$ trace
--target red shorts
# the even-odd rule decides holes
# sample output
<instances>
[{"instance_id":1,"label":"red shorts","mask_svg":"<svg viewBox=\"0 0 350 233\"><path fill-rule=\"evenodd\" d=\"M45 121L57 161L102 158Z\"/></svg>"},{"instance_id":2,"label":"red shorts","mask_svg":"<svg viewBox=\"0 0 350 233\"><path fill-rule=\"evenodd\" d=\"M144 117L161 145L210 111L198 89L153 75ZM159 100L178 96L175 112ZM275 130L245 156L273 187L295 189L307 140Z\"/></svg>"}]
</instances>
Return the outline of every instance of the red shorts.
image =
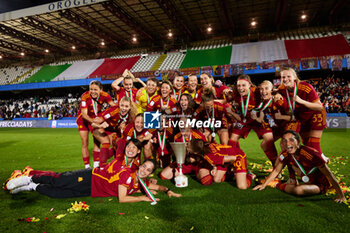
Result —
<instances>
[{"instance_id":1,"label":"red shorts","mask_svg":"<svg viewBox=\"0 0 350 233\"><path fill-rule=\"evenodd\" d=\"M322 130L326 128L327 127L326 120L326 112L324 108L322 111L323 112L314 113L312 116L312 117L305 121L301 121L301 133L304 132L308 132L312 130Z\"/></svg>"},{"instance_id":2,"label":"red shorts","mask_svg":"<svg viewBox=\"0 0 350 233\"><path fill-rule=\"evenodd\" d=\"M275 140L276 140L282 137L283 133L288 130L292 130L298 133L299 133L301 129L301 125L299 121L294 121L292 122L288 122L280 126L274 127L272 127L273 135Z\"/></svg>"},{"instance_id":3,"label":"red shorts","mask_svg":"<svg viewBox=\"0 0 350 233\"><path fill-rule=\"evenodd\" d=\"M321 194L323 194L327 192L327 191L331 186L330 182L329 181L325 175L324 176L321 172L317 172L319 173L316 173L310 177L310 182L308 183L312 184L317 185L320 189Z\"/></svg>"},{"instance_id":4,"label":"red shorts","mask_svg":"<svg viewBox=\"0 0 350 233\"><path fill-rule=\"evenodd\" d=\"M81 131L90 131L92 134L94 129L88 121L84 120L82 116L81 115L77 117L76 122L78 126L78 130Z\"/></svg>"},{"instance_id":5,"label":"red shorts","mask_svg":"<svg viewBox=\"0 0 350 233\"><path fill-rule=\"evenodd\" d=\"M247 124L241 123L243 122L238 122L235 127L231 128L230 133L230 134L233 133L238 135L242 138L246 138L251 130L253 129L256 133L259 139L262 139L262 136L267 133L272 133L272 129L270 128L268 123L264 123L260 124L256 122L251 123Z\"/></svg>"},{"instance_id":6,"label":"red shorts","mask_svg":"<svg viewBox=\"0 0 350 233\"><path fill-rule=\"evenodd\" d=\"M247 160L246 155L243 151L243 153L235 155L237 159L236 160L234 163L234 172L237 173L246 173L247 171Z\"/></svg>"}]
</instances>

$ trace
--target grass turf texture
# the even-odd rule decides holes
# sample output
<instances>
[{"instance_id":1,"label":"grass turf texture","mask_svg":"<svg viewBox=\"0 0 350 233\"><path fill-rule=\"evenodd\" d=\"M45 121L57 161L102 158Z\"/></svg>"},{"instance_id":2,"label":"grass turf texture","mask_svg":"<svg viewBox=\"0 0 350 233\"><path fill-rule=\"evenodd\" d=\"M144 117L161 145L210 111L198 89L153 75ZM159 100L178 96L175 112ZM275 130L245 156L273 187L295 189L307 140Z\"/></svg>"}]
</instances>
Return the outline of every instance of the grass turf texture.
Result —
<instances>
[{"instance_id":1,"label":"grass turf texture","mask_svg":"<svg viewBox=\"0 0 350 233\"><path fill-rule=\"evenodd\" d=\"M350 228L350 209L344 204L338 204L332 201L333 196L320 195L300 198L289 195L268 187L263 191L239 190L235 187L234 182L226 182L209 186L202 186L193 177L189 177L189 187L181 189L176 187L169 181L158 180L159 184L165 185L175 191L182 194L183 198L168 198L163 192L157 195L161 200L157 205L153 206L146 202L123 204L119 204L116 197L106 198L93 198L89 197L64 199L53 199L34 192L27 192L12 196L4 191L1 192L0 232L314 232L348 232ZM51 170L59 172L79 169L83 167L80 149L80 139L76 129L0 129L0 182L3 183L15 169L22 169L28 165L39 170ZM332 131L324 131L322 142L323 152L328 156L334 156L330 165L331 169L339 174L344 175L343 180L345 184L350 185L349 171L348 142L350 131ZM247 139L240 141L241 146L248 156L248 163L264 163L266 158L259 146L260 142L253 132ZM91 207L87 214L83 211L71 214L66 211L74 201L84 201ZM29 217L39 218L40 222L33 222L29 223L17 220ZM66 214L63 219L56 219L53 215ZM259 175L266 175L262 170Z\"/></svg>"}]
</instances>

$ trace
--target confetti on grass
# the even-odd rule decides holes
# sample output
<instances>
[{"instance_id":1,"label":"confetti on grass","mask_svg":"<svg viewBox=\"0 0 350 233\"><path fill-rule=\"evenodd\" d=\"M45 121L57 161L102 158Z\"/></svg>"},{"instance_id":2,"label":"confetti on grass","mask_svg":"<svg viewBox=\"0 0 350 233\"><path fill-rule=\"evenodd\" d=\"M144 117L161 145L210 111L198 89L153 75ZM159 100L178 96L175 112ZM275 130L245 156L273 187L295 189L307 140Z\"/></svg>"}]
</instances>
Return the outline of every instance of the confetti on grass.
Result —
<instances>
[{"instance_id":1,"label":"confetti on grass","mask_svg":"<svg viewBox=\"0 0 350 233\"><path fill-rule=\"evenodd\" d=\"M80 200L79 204L76 200L75 203L71 203L72 207L66 210L70 213L72 213L84 210L86 213L89 209L89 204L88 206L85 202L81 202Z\"/></svg>"}]
</instances>

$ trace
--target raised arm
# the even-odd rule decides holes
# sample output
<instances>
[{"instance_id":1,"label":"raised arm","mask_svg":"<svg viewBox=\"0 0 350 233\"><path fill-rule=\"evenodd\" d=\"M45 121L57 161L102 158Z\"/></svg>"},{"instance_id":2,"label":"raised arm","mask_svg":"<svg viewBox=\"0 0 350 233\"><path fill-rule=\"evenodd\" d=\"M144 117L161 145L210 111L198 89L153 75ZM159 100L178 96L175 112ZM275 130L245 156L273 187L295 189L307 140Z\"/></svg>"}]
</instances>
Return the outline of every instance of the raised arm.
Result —
<instances>
[{"instance_id":1,"label":"raised arm","mask_svg":"<svg viewBox=\"0 0 350 233\"><path fill-rule=\"evenodd\" d=\"M124 77L122 76L113 81L113 83L111 85L114 90L119 91L120 89L120 88L119 84L123 81Z\"/></svg>"}]
</instances>

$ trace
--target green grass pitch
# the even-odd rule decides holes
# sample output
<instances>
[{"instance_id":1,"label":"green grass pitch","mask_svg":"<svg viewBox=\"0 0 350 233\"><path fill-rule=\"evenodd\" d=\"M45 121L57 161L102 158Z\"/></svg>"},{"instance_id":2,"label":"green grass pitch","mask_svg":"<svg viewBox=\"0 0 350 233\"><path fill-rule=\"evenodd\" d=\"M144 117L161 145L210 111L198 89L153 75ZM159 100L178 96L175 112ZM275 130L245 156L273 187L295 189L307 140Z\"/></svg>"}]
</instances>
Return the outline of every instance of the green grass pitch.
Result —
<instances>
[{"instance_id":1,"label":"green grass pitch","mask_svg":"<svg viewBox=\"0 0 350 233\"><path fill-rule=\"evenodd\" d=\"M226 182L209 186L202 186L193 177L189 177L189 188L175 188L171 181L162 181L155 176L160 184L170 187L174 191L183 194L182 198L168 198L163 192L157 195L161 200L157 205L152 206L147 202L119 204L116 197L106 198L93 198L89 197L65 199L53 199L34 192L27 192L12 196L2 190L0 196L0 232L133 232L296 232L300 233L309 232L349 232L350 226L350 208L346 205L333 202L333 196L320 195L309 197L295 197L269 187L262 191L239 190L235 187L234 182ZM81 144L77 129L0 129L0 182L3 183L15 169L22 169L28 165L39 170L51 170L59 172L79 169L83 168L80 149ZM325 154L331 158L330 168L346 185L350 185L349 148L350 130L326 130L323 135L321 145ZM259 169L260 164L265 164L266 158L259 146L260 142L253 131L247 139L240 141L242 149L246 152L250 166L257 165L253 171L261 176L268 174ZM84 201L91 207L88 212L67 213L73 201ZM18 221L30 217L41 219L37 222ZM62 214L67 215L60 219L53 217Z\"/></svg>"}]
</instances>

